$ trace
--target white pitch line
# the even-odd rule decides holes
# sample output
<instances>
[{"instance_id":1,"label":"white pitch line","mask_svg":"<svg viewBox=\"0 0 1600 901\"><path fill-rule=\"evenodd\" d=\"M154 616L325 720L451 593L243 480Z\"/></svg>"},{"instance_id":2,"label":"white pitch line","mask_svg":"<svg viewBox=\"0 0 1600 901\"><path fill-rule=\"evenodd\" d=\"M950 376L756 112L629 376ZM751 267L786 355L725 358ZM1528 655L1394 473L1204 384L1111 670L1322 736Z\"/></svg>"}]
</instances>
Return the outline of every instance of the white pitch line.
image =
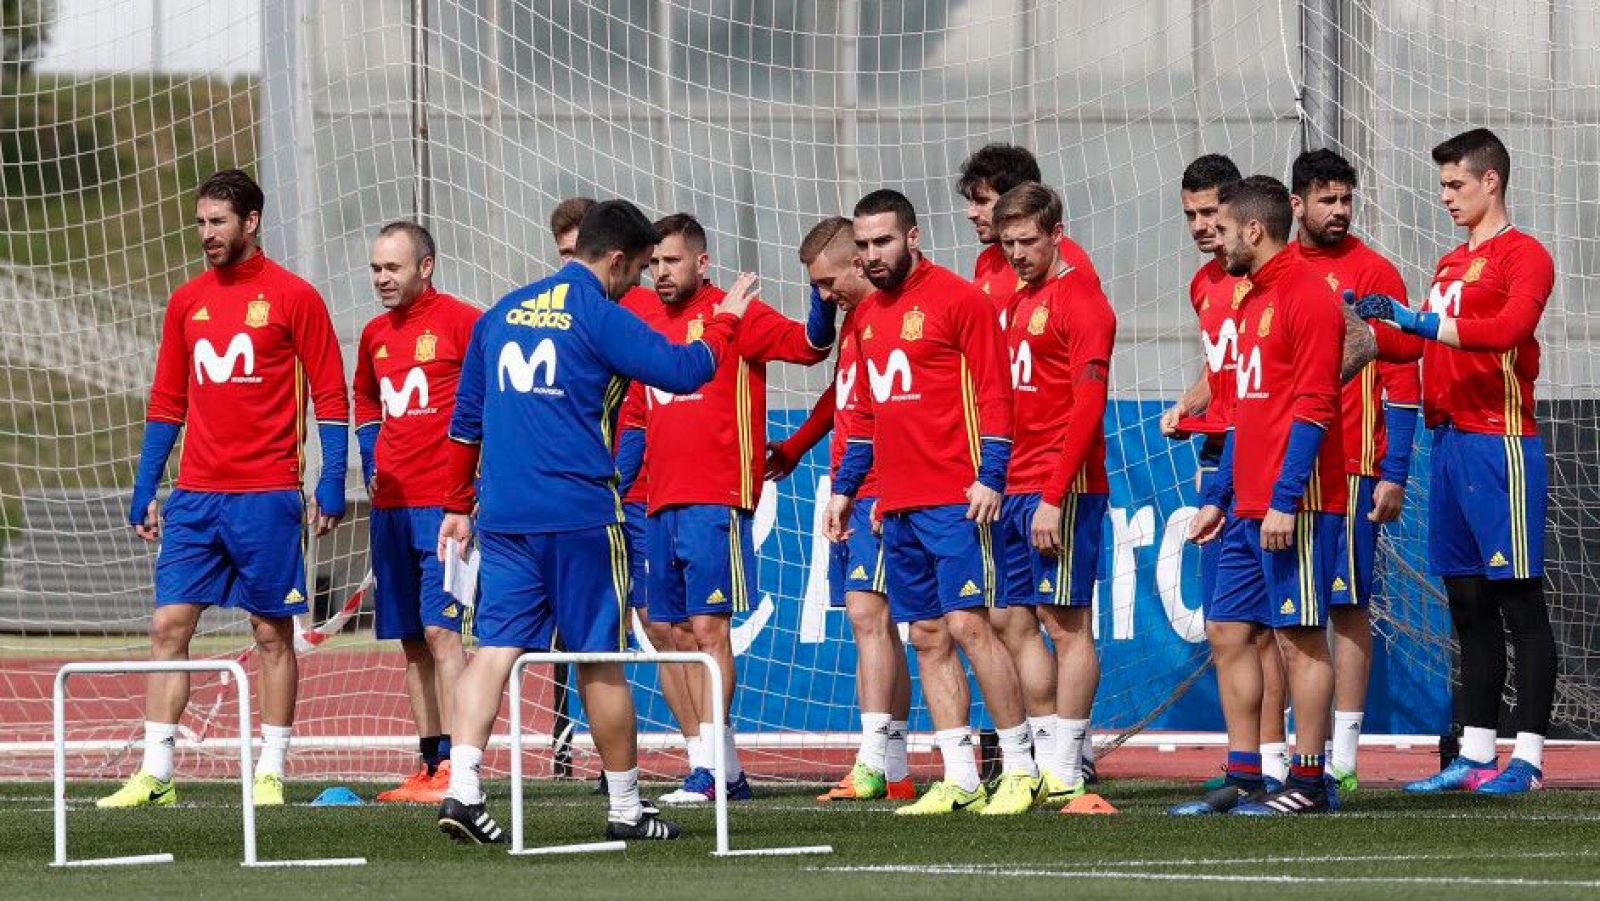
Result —
<instances>
[{"instance_id":1,"label":"white pitch line","mask_svg":"<svg viewBox=\"0 0 1600 901\"><path fill-rule=\"evenodd\" d=\"M1357 862L1406 862L1480 859L1483 854L1476 852L1439 854L1284 856L1241 858L1221 858L1201 859L1197 858L1095 861L1097 866L1114 867L1245 865L1346 863ZM1496 859L1565 859L1596 856L1600 851L1572 850L1558 852L1496 853Z\"/></svg>"},{"instance_id":2,"label":"white pitch line","mask_svg":"<svg viewBox=\"0 0 1600 901\"><path fill-rule=\"evenodd\" d=\"M1462 877L1294 876L1263 874L1185 874L1132 871L1079 870L1000 869L983 866L903 865L856 866L810 868L817 872L865 874L911 874L941 876L971 876L1186 882L1254 884L1374 884L1397 885L1402 884L1460 886ZM1514 878L1488 878L1472 877L1469 882L1475 886L1552 888L1557 887L1600 888L1600 880L1549 880Z\"/></svg>"}]
</instances>

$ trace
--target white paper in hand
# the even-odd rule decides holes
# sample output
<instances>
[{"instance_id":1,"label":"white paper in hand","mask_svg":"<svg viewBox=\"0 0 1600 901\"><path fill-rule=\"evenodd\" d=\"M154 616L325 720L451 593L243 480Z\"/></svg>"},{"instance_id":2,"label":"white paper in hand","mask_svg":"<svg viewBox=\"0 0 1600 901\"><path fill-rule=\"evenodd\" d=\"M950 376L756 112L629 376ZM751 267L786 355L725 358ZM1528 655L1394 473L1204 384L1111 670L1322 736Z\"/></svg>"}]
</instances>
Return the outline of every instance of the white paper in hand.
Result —
<instances>
[{"instance_id":1,"label":"white paper in hand","mask_svg":"<svg viewBox=\"0 0 1600 901\"><path fill-rule=\"evenodd\" d=\"M443 580L446 592L454 597L464 606L470 608L474 606L477 587L480 558L480 551L474 546L465 562L460 557L460 542L453 538L446 541L446 555Z\"/></svg>"}]
</instances>

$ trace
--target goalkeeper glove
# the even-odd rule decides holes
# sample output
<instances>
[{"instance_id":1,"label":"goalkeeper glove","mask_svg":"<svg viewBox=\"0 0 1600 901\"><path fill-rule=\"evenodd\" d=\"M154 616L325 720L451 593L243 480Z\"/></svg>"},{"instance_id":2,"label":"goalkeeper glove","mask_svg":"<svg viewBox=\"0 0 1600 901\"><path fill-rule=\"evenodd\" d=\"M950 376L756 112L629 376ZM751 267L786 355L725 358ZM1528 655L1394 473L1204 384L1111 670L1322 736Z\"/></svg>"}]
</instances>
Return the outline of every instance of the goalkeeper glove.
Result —
<instances>
[{"instance_id":1,"label":"goalkeeper glove","mask_svg":"<svg viewBox=\"0 0 1600 901\"><path fill-rule=\"evenodd\" d=\"M1397 299L1381 294L1370 294L1356 299L1354 292L1348 290L1343 293L1346 303L1351 305L1359 318L1384 322L1404 332L1432 340L1437 340L1441 317L1437 313L1414 311Z\"/></svg>"}]
</instances>

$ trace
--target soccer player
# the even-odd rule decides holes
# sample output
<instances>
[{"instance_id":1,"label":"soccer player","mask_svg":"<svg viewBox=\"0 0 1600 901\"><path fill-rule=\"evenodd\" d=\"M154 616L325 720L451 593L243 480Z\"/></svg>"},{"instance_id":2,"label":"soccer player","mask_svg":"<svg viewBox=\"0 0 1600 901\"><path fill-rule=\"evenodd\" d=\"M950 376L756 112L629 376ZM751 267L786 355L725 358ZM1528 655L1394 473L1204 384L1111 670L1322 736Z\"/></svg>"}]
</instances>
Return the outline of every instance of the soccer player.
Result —
<instances>
[{"instance_id":1,"label":"soccer player","mask_svg":"<svg viewBox=\"0 0 1600 901\"><path fill-rule=\"evenodd\" d=\"M1224 267L1224 253L1215 225L1220 208L1218 193L1224 185L1240 180L1240 171L1230 158L1216 154L1205 154L1192 161L1181 176L1180 197L1189 233L1198 250L1212 256L1192 277L1188 296L1199 323L1205 368L1175 405L1164 412L1159 427L1169 439L1185 441L1200 435L1198 489L1202 498L1215 475L1226 433L1231 424L1236 388L1237 314L1248 287L1247 279L1229 274ZM1271 635L1263 630L1258 639L1262 671L1262 713L1259 733L1262 773L1270 790L1278 788L1287 775L1285 720L1286 693L1282 658ZM1202 609L1208 606L1214 593L1220 541L1200 545L1200 580ZM1221 788L1226 777L1205 783L1208 790Z\"/></svg>"},{"instance_id":2,"label":"soccer player","mask_svg":"<svg viewBox=\"0 0 1600 901\"><path fill-rule=\"evenodd\" d=\"M957 190L966 201L966 214L980 242L985 246L976 260L973 281L993 302L1003 331L1006 327L1013 296L1024 286L1004 252L992 214L998 197L1025 183L1043 183L1041 168L1032 152L1020 146L996 143L983 146L961 164ZM1057 724L1056 659L1042 637L1039 620L1028 605L1000 605L990 612L991 622L1015 660L1024 688L1024 701L1037 758L1045 764L1054 759ZM1099 285L1099 278L1090 259L1081 247L1063 233L1058 242L1058 256L1075 271ZM1092 736L1086 731L1080 752L1086 778L1094 780ZM1047 766L1043 766L1047 788L1057 795L1063 787Z\"/></svg>"},{"instance_id":3,"label":"soccer player","mask_svg":"<svg viewBox=\"0 0 1600 901\"><path fill-rule=\"evenodd\" d=\"M1534 414L1534 384L1539 373L1540 347L1534 334L1554 285L1554 262L1543 245L1512 225L1505 203L1511 156L1494 132L1479 127L1433 147L1432 155L1440 170L1441 201L1468 239L1438 261L1425 310L1410 310L1400 297L1368 296L1357 306L1364 317L1386 321L1423 340L1424 421L1434 431L1429 516L1429 554L1432 571L1444 580L1459 648L1460 708L1464 727L1459 756L1438 775L1406 786L1413 793L1463 789L1489 794L1521 794L1541 787L1543 742L1549 726L1557 669L1556 650L1544 595L1543 573L1547 494L1546 462ZM1507 768L1496 773L1496 726L1506 675L1506 642L1515 650L1516 743Z\"/></svg>"},{"instance_id":4,"label":"soccer player","mask_svg":"<svg viewBox=\"0 0 1600 901\"><path fill-rule=\"evenodd\" d=\"M364 481L371 499L370 556L374 577L375 637L399 640L406 659L406 688L419 738L421 766L399 786L376 796L382 802L439 803L449 783L450 725L453 688L466 664L460 634L464 610L445 590L443 569L434 549L443 515L444 474L437 464L444 449L462 362L480 310L434 288L436 244L425 227L401 220L382 227L372 247L370 268L373 286L384 309L361 332L353 388L357 438Z\"/></svg>"},{"instance_id":5,"label":"soccer player","mask_svg":"<svg viewBox=\"0 0 1600 901\"><path fill-rule=\"evenodd\" d=\"M482 755L512 664L524 650L547 647L554 629L570 652L620 651L627 645L624 621L628 572L611 432L629 378L678 392L695 391L711 377L731 342L754 278L740 277L722 306L708 316L700 340L674 346L613 302L636 284L657 238L648 220L630 202L615 200L595 204L580 223L575 259L553 275L509 293L478 321L467 350L451 422L445 512L438 538L438 555L465 551L472 534L473 481L481 460L482 499L478 511L481 593L474 620L480 646L456 686L451 782L438 813L439 828L461 842L499 843L505 835L485 809L479 774ZM609 839L671 839L680 831L642 805L638 789L636 723L629 684L619 663L578 664L580 693L607 779L610 806L606 834Z\"/></svg>"},{"instance_id":6,"label":"soccer player","mask_svg":"<svg viewBox=\"0 0 1600 901\"><path fill-rule=\"evenodd\" d=\"M562 264L569 262L574 258L579 225L583 217L597 202L590 197L575 196L562 200L551 213L549 224L551 233L555 242L558 256Z\"/></svg>"},{"instance_id":7,"label":"soccer player","mask_svg":"<svg viewBox=\"0 0 1600 901\"><path fill-rule=\"evenodd\" d=\"M900 634L890 615L881 541L870 519L877 492L875 474L869 471L862 481L852 513L852 534L846 541L831 544L829 562L830 604L846 609L857 650L856 685L863 737L852 770L817 800L915 800L915 789L907 768L906 744L911 696L909 670ZM812 228L800 245L799 255L810 280L823 299L835 303L847 313L840 331L833 389L824 391L807 420L786 441L769 445L767 476L777 481L788 476L802 457L831 430L830 471L834 476L845 451L846 438L867 383L861 377L860 349L853 311L873 289L856 254L851 219L828 217Z\"/></svg>"},{"instance_id":8,"label":"soccer player","mask_svg":"<svg viewBox=\"0 0 1600 901\"><path fill-rule=\"evenodd\" d=\"M1388 363L1373 361L1342 389L1344 452L1349 503L1345 512L1345 550L1335 583L1349 586L1348 603L1335 603L1330 610L1335 673L1333 718L1327 770L1341 793L1355 791L1357 753L1372 657L1372 631L1367 611L1373 588L1379 526L1397 519L1402 509L1420 397L1420 381L1416 363ZM1407 291L1396 267L1349 232L1357 179L1355 168L1330 149L1303 152L1292 164L1291 199L1298 227L1297 241L1291 245L1337 296L1382 294L1404 299Z\"/></svg>"},{"instance_id":9,"label":"soccer player","mask_svg":"<svg viewBox=\"0 0 1600 901\"><path fill-rule=\"evenodd\" d=\"M685 672L699 715L698 734L709 741L711 704L721 704L730 715L724 737L728 798L745 801L752 793L737 756L731 714L736 678L731 636L731 615L748 611L756 568L752 529L753 511L761 490L765 445L767 363L780 361L810 365L827 358L835 336L835 305L814 297L807 323L793 322L758 300L751 301L731 350L710 382L695 392L646 391L645 462L649 472L647 534L650 620L671 625L677 650L705 652L718 661L723 677L723 698L712 698L704 674ZM677 212L654 223L660 239L651 260L655 302L645 304L644 320L673 342L696 340L725 293L705 279L710 263L705 230L692 215ZM693 768L680 789L660 799L668 804L701 804L714 799L712 771Z\"/></svg>"},{"instance_id":10,"label":"soccer player","mask_svg":"<svg viewBox=\"0 0 1600 901\"><path fill-rule=\"evenodd\" d=\"M1013 298L1007 329L1013 392L1013 445L1000 520L1006 606L1042 620L1055 646L1056 698L1052 711L1061 729L1049 758L1034 748L1046 781L1040 803L1061 804L1084 794L1081 754L1100 673L1093 635L1092 603L1109 494L1103 424L1116 317L1094 274L1077 270L1059 256L1063 210L1060 195L1036 182L1010 189L994 206L993 219L1003 250L1024 285Z\"/></svg>"},{"instance_id":11,"label":"soccer player","mask_svg":"<svg viewBox=\"0 0 1600 901\"><path fill-rule=\"evenodd\" d=\"M196 225L208 270L175 289L166 309L129 519L140 538L160 544L155 573L155 607L150 628L152 660L187 660L192 636L206 607L240 608L249 614L258 661L263 748L255 770L254 796L256 805L284 804L283 776L298 686L293 617L307 612L302 515L318 536L328 533L344 513L349 408L338 340L325 305L315 288L266 257L257 245L265 197L257 184L241 170L224 170L203 181L196 193ZM141 768L121 789L97 802L102 808L174 804L173 751L179 720L189 700L188 673L151 674L147 686L144 759ZM301 500L304 394L307 382L318 423L322 470L309 511ZM182 431L186 438L175 489L159 515L156 496L166 462Z\"/></svg>"},{"instance_id":12,"label":"soccer player","mask_svg":"<svg viewBox=\"0 0 1600 901\"><path fill-rule=\"evenodd\" d=\"M1349 591L1334 585L1342 544L1346 492L1339 399L1345 320L1339 301L1287 245L1293 215L1287 187L1269 176L1254 176L1221 187L1215 227L1229 275L1250 277L1237 316L1236 404L1218 471L1189 527L1196 542L1223 541L1215 592L1206 609L1207 633L1213 652L1229 739L1227 783L1196 801L1171 807L1172 814L1240 813L1266 815L1329 811L1323 751L1334 677L1325 630L1329 603ZM1273 629L1286 658L1290 695L1297 711L1296 750L1285 785L1278 792L1264 792L1260 775L1261 664L1255 633ZM1232 494L1233 515L1223 515Z\"/></svg>"},{"instance_id":13,"label":"soccer player","mask_svg":"<svg viewBox=\"0 0 1600 901\"><path fill-rule=\"evenodd\" d=\"M1015 664L989 623L989 610L998 602L997 560L1004 557L993 526L1000 513L1010 452L1011 395L1002 336L992 306L972 284L923 257L914 207L900 192L882 188L863 197L854 208L853 238L875 292L856 309L858 344L868 384L851 427L827 511L826 528L831 541L849 540L854 497L876 462L889 602L896 623L909 623L945 773L916 803L896 810L903 815L947 814L965 810L1000 815L1024 813L1041 789ZM998 733L1004 771L992 791L980 781L969 728L970 694L957 648L966 654Z\"/></svg>"}]
</instances>

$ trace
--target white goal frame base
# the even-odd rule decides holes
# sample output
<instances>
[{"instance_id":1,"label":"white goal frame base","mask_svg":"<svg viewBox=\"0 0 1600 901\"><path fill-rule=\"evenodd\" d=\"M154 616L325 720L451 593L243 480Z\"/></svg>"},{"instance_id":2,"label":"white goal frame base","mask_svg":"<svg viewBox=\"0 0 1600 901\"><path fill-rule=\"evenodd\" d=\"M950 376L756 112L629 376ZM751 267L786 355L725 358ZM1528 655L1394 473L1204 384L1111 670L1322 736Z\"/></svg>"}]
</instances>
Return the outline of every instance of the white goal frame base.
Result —
<instances>
[{"instance_id":1,"label":"white goal frame base","mask_svg":"<svg viewBox=\"0 0 1600 901\"><path fill-rule=\"evenodd\" d=\"M361 866L367 863L365 857L262 861L257 853L251 738L253 734L249 678L243 666L235 660L220 661L126 661L76 662L63 665L55 676L53 690L54 798L54 867L119 866L170 863L175 859L170 853L70 860L67 851L66 759L66 685L69 677L78 674L102 674L194 672L219 672L231 675L237 696L240 739L238 743L241 780L243 839L242 866L251 868Z\"/></svg>"},{"instance_id":2,"label":"white goal frame base","mask_svg":"<svg viewBox=\"0 0 1600 901\"><path fill-rule=\"evenodd\" d=\"M525 846L522 752L522 672L528 665L561 663L682 664L700 665L706 669L710 697L723 697L722 676L715 660L708 654L696 652L610 652L584 653L528 652L516 658L510 673L510 710L509 719L511 802L511 846L508 854L519 856L623 851L625 842L615 841L529 848ZM716 847L712 854L717 857L833 854L832 845L740 849L731 849L729 839L724 738L726 726L722 704L712 704L712 734Z\"/></svg>"}]
</instances>

